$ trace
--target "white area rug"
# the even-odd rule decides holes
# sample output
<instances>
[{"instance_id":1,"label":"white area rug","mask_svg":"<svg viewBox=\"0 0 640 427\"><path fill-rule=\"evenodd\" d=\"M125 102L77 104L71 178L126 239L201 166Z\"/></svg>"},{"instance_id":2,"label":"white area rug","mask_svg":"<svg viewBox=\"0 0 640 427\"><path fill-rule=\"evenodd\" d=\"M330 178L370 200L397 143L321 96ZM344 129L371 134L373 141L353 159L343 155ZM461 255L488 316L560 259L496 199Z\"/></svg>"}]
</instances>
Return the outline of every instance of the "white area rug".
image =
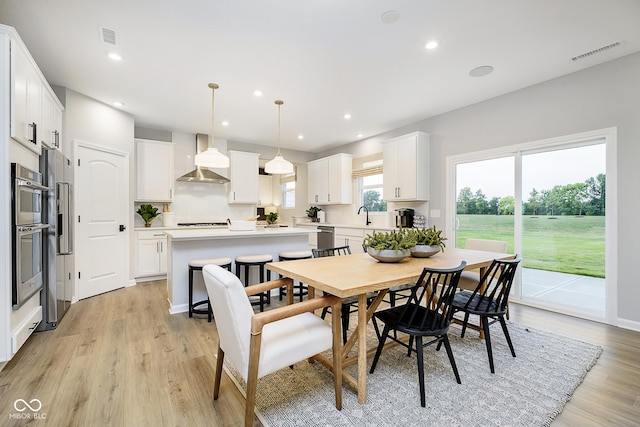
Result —
<instances>
[{"instance_id":1,"label":"white area rug","mask_svg":"<svg viewBox=\"0 0 640 427\"><path fill-rule=\"evenodd\" d=\"M444 348L437 352L434 345L424 348L426 408L420 406L416 359L415 354L407 358L405 348L398 346L383 353L374 373L368 376L366 405L358 405L356 392L346 384L343 389L343 411L336 410L331 372L318 363L310 364L303 362L296 364L293 370L284 369L260 379L258 385L256 413L265 426L479 426L548 426L562 409L603 351L600 347L510 323L508 327L515 347L517 358L512 357L499 325L492 326L492 343L496 374L490 373L484 341L479 340L477 331L468 331L464 339L459 339L460 329L457 325L451 327L449 335L462 383L457 385ZM244 391L244 382L234 369L225 362L225 369ZM378 342L371 329L367 340L370 347ZM351 366L347 369L354 377L357 366Z\"/></svg>"}]
</instances>

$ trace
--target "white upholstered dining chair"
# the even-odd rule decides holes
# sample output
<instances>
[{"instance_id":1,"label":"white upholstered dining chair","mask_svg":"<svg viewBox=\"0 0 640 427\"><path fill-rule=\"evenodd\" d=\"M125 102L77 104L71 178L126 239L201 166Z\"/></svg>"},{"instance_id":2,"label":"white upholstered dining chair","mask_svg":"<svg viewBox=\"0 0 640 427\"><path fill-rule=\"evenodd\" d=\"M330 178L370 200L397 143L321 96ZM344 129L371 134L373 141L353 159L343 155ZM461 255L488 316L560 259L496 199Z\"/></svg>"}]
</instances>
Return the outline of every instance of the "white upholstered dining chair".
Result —
<instances>
[{"instance_id":1,"label":"white upholstered dining chair","mask_svg":"<svg viewBox=\"0 0 640 427\"><path fill-rule=\"evenodd\" d=\"M224 357L226 356L246 381L247 387L246 393L245 426L253 426L257 379L327 350L333 347L334 378L336 407L339 411L342 407L342 374L341 357L342 349L340 321L340 299L332 296L326 296L292 304L293 280L286 278L270 281L245 288L236 275L216 265L208 265L203 268L203 277L212 307L219 338L214 388L214 400L218 399ZM288 305L271 310L255 314L247 296L260 293L286 285ZM328 306L332 306L332 326L317 316L312 311Z\"/></svg>"}]
</instances>

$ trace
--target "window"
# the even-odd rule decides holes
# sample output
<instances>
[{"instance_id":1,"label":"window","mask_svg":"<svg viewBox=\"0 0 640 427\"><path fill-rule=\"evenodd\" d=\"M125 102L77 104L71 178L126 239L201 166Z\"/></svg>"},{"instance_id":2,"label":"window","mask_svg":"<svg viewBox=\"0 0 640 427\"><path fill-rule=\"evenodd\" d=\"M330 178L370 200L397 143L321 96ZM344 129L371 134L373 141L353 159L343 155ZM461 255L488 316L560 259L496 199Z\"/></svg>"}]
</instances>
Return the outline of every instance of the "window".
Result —
<instances>
[{"instance_id":1,"label":"window","mask_svg":"<svg viewBox=\"0 0 640 427\"><path fill-rule=\"evenodd\" d=\"M297 166L294 165L294 169L293 173L282 175L280 175L280 181L282 192L282 208L295 208L295 192L297 177Z\"/></svg>"},{"instance_id":2,"label":"window","mask_svg":"<svg viewBox=\"0 0 640 427\"><path fill-rule=\"evenodd\" d=\"M354 171L353 175L357 179L357 183L359 195L360 205L366 207L371 212L387 212L387 203L383 199L383 178L382 169L383 159L374 159L376 160L362 161L362 168Z\"/></svg>"}]
</instances>

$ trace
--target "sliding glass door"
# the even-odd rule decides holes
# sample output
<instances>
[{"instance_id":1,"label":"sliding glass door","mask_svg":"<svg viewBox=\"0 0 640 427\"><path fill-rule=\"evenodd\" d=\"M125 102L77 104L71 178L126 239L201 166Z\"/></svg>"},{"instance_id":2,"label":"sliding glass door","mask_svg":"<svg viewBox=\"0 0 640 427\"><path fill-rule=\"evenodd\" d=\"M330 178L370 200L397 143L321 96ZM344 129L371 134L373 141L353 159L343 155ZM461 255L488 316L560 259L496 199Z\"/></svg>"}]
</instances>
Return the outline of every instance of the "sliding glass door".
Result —
<instances>
[{"instance_id":1,"label":"sliding glass door","mask_svg":"<svg viewBox=\"0 0 640 427\"><path fill-rule=\"evenodd\" d=\"M522 261L512 298L534 305L593 319L605 319L607 298L605 266L606 229L607 138L584 137L560 139L552 143L534 144L510 147L489 153L479 153L448 158L449 182L448 189L448 206L453 208L454 215L448 216L449 238L455 241L455 246L464 248L467 238L507 241L509 253L521 253Z\"/></svg>"}]
</instances>

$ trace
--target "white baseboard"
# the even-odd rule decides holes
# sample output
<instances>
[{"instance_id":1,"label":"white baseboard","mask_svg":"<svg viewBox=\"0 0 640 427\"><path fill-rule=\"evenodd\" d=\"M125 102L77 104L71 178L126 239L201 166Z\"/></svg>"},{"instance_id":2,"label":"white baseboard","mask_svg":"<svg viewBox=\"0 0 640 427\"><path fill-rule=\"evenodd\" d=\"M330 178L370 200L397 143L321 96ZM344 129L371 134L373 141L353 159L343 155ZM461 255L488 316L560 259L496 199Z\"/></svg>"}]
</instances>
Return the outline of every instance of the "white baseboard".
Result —
<instances>
[{"instance_id":1,"label":"white baseboard","mask_svg":"<svg viewBox=\"0 0 640 427\"><path fill-rule=\"evenodd\" d=\"M638 332L640 332L640 322L632 320L618 318L617 320L617 324L616 326L626 329L632 330Z\"/></svg>"}]
</instances>

